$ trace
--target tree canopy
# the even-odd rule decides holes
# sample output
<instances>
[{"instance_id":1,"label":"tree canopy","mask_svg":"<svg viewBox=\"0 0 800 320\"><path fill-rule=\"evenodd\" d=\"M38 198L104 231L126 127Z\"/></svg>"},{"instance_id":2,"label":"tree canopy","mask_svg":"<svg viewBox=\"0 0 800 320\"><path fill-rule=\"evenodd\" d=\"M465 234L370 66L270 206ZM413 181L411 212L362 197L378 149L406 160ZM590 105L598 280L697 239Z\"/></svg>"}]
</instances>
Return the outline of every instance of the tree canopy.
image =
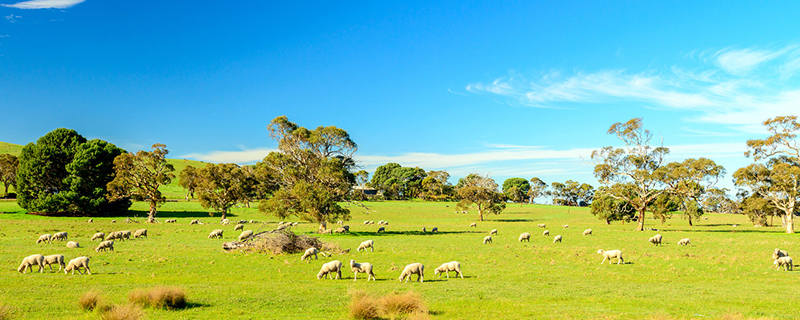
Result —
<instances>
[{"instance_id":1,"label":"tree canopy","mask_svg":"<svg viewBox=\"0 0 800 320\"><path fill-rule=\"evenodd\" d=\"M418 197L423 191L422 181L427 177L426 171L418 167L403 167L399 164L395 163L388 163L377 168L370 183L370 186L377 189L382 192L385 198L390 199L410 199Z\"/></svg>"},{"instance_id":2,"label":"tree canopy","mask_svg":"<svg viewBox=\"0 0 800 320\"><path fill-rule=\"evenodd\" d=\"M531 187L527 179L523 178L516 177L514 178L509 178L504 181L502 186L503 194L509 199L514 202L524 202L528 200L528 194Z\"/></svg>"},{"instance_id":3,"label":"tree canopy","mask_svg":"<svg viewBox=\"0 0 800 320\"><path fill-rule=\"evenodd\" d=\"M479 220L482 221L486 213L499 214L506 208L505 200L505 196L501 193L497 191L498 185L493 179L475 174L470 174L460 180L456 187L457 196L461 199L457 206L463 210L468 210L471 206L475 205L479 214Z\"/></svg>"},{"instance_id":4,"label":"tree canopy","mask_svg":"<svg viewBox=\"0 0 800 320\"><path fill-rule=\"evenodd\" d=\"M221 213L223 220L227 217L231 207L248 199L248 195L254 187L256 183L252 177L248 175L246 171L236 164L208 164L197 171L198 180L197 187L197 192L200 203L204 208L212 208Z\"/></svg>"},{"instance_id":5,"label":"tree canopy","mask_svg":"<svg viewBox=\"0 0 800 320\"><path fill-rule=\"evenodd\" d=\"M17 157L13 155L9 154L0 154L0 181L4 186L4 197L8 197L9 187L14 187L16 184L17 174L17 170L19 165L19 161Z\"/></svg>"},{"instance_id":6,"label":"tree canopy","mask_svg":"<svg viewBox=\"0 0 800 320\"><path fill-rule=\"evenodd\" d=\"M170 183L174 177L174 167L166 161L167 150L164 144L154 144L151 151L140 151L135 154L129 153L122 153L113 160L115 175L114 179L108 185L110 199L131 198L147 201L149 203L148 222L154 222L158 206L166 201L159 188Z\"/></svg>"}]
</instances>

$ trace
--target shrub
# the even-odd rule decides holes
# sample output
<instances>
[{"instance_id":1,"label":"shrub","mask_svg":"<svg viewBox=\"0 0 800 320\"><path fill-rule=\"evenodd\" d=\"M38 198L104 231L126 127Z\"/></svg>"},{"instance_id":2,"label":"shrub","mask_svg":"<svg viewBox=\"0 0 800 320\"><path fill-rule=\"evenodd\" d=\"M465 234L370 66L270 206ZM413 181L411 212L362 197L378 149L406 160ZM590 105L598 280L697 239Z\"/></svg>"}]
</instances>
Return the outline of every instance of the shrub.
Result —
<instances>
[{"instance_id":1,"label":"shrub","mask_svg":"<svg viewBox=\"0 0 800 320\"><path fill-rule=\"evenodd\" d=\"M351 298L351 302L349 308L350 316L354 319L381 319L385 318L392 319L401 319L416 320L429 319L427 306L419 294L412 292L408 292L400 294L396 293L391 294L378 298L367 295L364 291L355 291L350 294Z\"/></svg>"},{"instance_id":2,"label":"shrub","mask_svg":"<svg viewBox=\"0 0 800 320\"><path fill-rule=\"evenodd\" d=\"M101 320L137 320L142 318L143 313L140 307L132 304L126 305L120 305L110 306L110 308L103 308L107 310L104 310L100 315Z\"/></svg>"},{"instance_id":3,"label":"shrub","mask_svg":"<svg viewBox=\"0 0 800 320\"><path fill-rule=\"evenodd\" d=\"M157 287L147 290L138 289L129 293L129 301L134 304L153 308L170 309L180 309L185 308L187 304L186 295L183 289L172 287Z\"/></svg>"},{"instance_id":4,"label":"shrub","mask_svg":"<svg viewBox=\"0 0 800 320\"><path fill-rule=\"evenodd\" d=\"M384 315L393 318L419 313L427 314L428 310L426 305L419 294L412 292L405 292L407 293L399 294L395 293L382 297L380 300L381 307Z\"/></svg>"},{"instance_id":5,"label":"shrub","mask_svg":"<svg viewBox=\"0 0 800 320\"><path fill-rule=\"evenodd\" d=\"M101 299L101 295L99 291L95 290L91 290L84 293L79 299L78 303L82 310L89 311L94 310L97 306Z\"/></svg>"},{"instance_id":6,"label":"shrub","mask_svg":"<svg viewBox=\"0 0 800 320\"><path fill-rule=\"evenodd\" d=\"M351 302L349 307L350 315L353 319L379 319L379 311L378 301L374 298L369 296L363 291L356 291L351 294Z\"/></svg>"}]
</instances>

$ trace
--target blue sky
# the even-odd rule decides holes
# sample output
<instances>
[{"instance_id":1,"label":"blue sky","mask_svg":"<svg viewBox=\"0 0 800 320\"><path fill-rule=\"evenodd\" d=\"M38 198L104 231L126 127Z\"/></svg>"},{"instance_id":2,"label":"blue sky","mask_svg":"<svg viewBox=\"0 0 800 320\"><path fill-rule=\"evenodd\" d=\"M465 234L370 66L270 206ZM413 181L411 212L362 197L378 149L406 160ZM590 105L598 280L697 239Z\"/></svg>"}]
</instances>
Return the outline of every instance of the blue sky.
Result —
<instances>
[{"instance_id":1,"label":"blue sky","mask_svg":"<svg viewBox=\"0 0 800 320\"><path fill-rule=\"evenodd\" d=\"M431 169L446 169L457 177L474 171L501 180L511 176L540 176L549 182L570 179L594 183L590 150L618 142L604 133L612 123L640 116L662 144L673 148L673 160L706 155L733 170L750 162L742 155L746 139L765 136L759 123L769 117L799 112L800 74L799 3L689 2L585 2L563 1L486 2L376 1L360 3L240 1L0 0L0 141L24 144L57 127L70 127L89 137L106 139L132 151L157 142L167 144L173 156L210 161L252 163L275 146L265 130L269 120L283 114L302 126L335 125L348 130L359 145L358 160L368 170L389 161Z\"/></svg>"}]
</instances>

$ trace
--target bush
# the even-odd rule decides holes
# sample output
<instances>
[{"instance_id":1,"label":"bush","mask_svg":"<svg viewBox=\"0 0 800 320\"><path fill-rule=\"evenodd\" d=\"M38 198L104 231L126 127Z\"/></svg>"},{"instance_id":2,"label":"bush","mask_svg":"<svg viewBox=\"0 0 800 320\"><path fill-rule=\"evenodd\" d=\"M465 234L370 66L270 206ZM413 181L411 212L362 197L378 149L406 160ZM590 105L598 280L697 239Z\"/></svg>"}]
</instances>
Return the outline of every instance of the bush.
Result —
<instances>
[{"instance_id":1,"label":"bush","mask_svg":"<svg viewBox=\"0 0 800 320\"><path fill-rule=\"evenodd\" d=\"M412 292L408 292L400 294L396 293L391 294L378 298L367 295L364 291L356 291L351 293L351 302L349 308L350 316L354 319L413 319L420 320L429 318L427 306L419 294Z\"/></svg>"},{"instance_id":2,"label":"bush","mask_svg":"<svg viewBox=\"0 0 800 320\"><path fill-rule=\"evenodd\" d=\"M138 289L129 293L129 301L134 304L153 308L168 309L180 309L185 308L187 304L186 295L183 289L172 287L156 287L148 290Z\"/></svg>"},{"instance_id":3,"label":"bush","mask_svg":"<svg viewBox=\"0 0 800 320\"><path fill-rule=\"evenodd\" d=\"M407 293L399 294L395 293L382 297L380 301L384 315L394 319L395 318L418 313L427 314L428 310L426 305L419 294L412 292L405 292Z\"/></svg>"},{"instance_id":4,"label":"bush","mask_svg":"<svg viewBox=\"0 0 800 320\"><path fill-rule=\"evenodd\" d=\"M78 303L81 308L86 311L91 311L95 309L98 305L101 300L101 295L99 291L95 290L90 290L92 291L85 292L79 299Z\"/></svg>"},{"instance_id":5,"label":"bush","mask_svg":"<svg viewBox=\"0 0 800 320\"><path fill-rule=\"evenodd\" d=\"M105 309L100 315L101 320L137 320L142 318L143 313L140 307L132 304L127 305L119 305L111 306L108 308L103 308Z\"/></svg>"},{"instance_id":6,"label":"bush","mask_svg":"<svg viewBox=\"0 0 800 320\"><path fill-rule=\"evenodd\" d=\"M352 293L351 294L351 302L349 307L350 315L353 319L379 319L380 314L379 310L378 301L372 297L368 296L364 291L357 291Z\"/></svg>"}]
</instances>

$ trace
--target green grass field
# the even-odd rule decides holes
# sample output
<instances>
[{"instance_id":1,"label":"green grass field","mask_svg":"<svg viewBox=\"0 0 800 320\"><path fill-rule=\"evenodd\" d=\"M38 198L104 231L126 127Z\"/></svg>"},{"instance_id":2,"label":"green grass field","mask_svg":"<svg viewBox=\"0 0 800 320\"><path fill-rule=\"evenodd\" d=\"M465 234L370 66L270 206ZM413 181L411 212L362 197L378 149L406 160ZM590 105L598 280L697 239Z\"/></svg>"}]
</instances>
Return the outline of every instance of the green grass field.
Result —
<instances>
[{"instance_id":1,"label":"green grass field","mask_svg":"<svg viewBox=\"0 0 800 320\"><path fill-rule=\"evenodd\" d=\"M232 225L222 226L195 202L170 202L161 207L160 218L178 217L178 224L132 225L101 218L90 224L83 218L50 218L26 215L14 202L0 202L0 301L15 308L19 319L93 319L97 315L79 310L77 303L79 295L91 289L99 289L113 302L125 303L129 290L164 285L186 288L192 307L181 311L145 310L148 319L253 318L296 319L347 319L348 291L361 288L374 295L411 290L423 295L436 319L573 319L596 318L619 319L728 319L759 318L792 319L800 316L800 298L794 292L800 282L800 273L774 270L770 256L775 247L798 253L797 236L780 233L779 227L751 228L743 216L712 214L693 228L678 216L664 225L648 219L647 226L657 228L664 237L663 247L653 247L646 241L655 231L635 232L632 224L605 224L595 219L586 209L535 205L510 205L506 211L469 229L477 214L455 214L454 203L406 202L368 203L370 213L353 206L352 234L320 236L324 240L354 251L308 263L299 261L299 254L274 256L223 252L221 243L237 237ZM91 256L93 276L66 275L62 273L20 274L15 270L22 258L31 254L64 254L68 260L80 255ZM344 272L345 280L317 280L315 276L321 264L331 259L373 262L378 282L352 281L352 274ZM89 238L94 232L133 229L148 227L150 239L118 242L114 253L95 253ZM396 280L404 264L421 261L426 267L426 283L400 283ZM35 245L38 234L66 231L85 248L66 249L63 242L50 245ZM246 229L271 230L278 220L261 215L256 209L236 208L232 219L256 219L269 223L246 225ZM452 260L460 261L466 279L434 280L433 268ZM600 265L599 249L623 249L626 265ZM355 253L355 247L366 238L375 240L376 252ZM386 234L376 234L377 225L362 225L365 219L390 221ZM562 234L564 243L554 244L536 226L545 222L552 235ZM480 244L483 237L493 228L500 230L492 245ZM208 240L206 235L215 228L225 229L224 240ZM294 231L309 234L318 226L303 222ZM534 235L530 243L517 243L518 234L527 231ZM440 228L438 234L420 234L422 226ZM693 245L682 248L675 243L681 238L691 238ZM189 225L189 218L199 217L205 225ZM594 228L594 235L585 237L580 234L585 228ZM146 204L135 203L135 210L146 210Z\"/></svg>"}]
</instances>

